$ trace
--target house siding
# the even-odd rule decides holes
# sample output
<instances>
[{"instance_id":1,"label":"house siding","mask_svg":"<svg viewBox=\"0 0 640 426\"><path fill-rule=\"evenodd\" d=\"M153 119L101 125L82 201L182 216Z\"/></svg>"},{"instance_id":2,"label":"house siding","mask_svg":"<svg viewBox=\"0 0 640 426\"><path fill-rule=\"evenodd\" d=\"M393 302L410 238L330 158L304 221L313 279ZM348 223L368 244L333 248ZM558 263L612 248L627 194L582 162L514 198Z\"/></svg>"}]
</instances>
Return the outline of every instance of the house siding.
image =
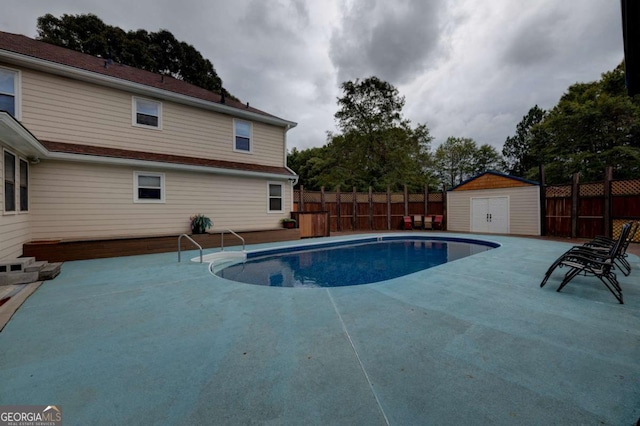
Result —
<instances>
[{"instance_id":1,"label":"house siding","mask_svg":"<svg viewBox=\"0 0 640 426\"><path fill-rule=\"evenodd\" d=\"M38 139L122 149L196 157L280 167L284 166L284 128L253 121L252 154L233 152L233 117L156 98L162 103L162 130L137 127L132 125L132 95L152 99L146 96L26 69L22 69L22 122Z\"/></svg>"},{"instance_id":2,"label":"house siding","mask_svg":"<svg viewBox=\"0 0 640 426\"><path fill-rule=\"evenodd\" d=\"M267 187L265 179L234 177L210 174L56 161L44 161L32 168L32 180L31 237L36 240L63 240L172 235L189 232L189 217L200 212L210 217L214 223L213 231L225 229L240 231L276 229L281 218L288 215L291 208L291 192L288 181L284 180L283 213L267 213ZM165 174L165 203L134 203L134 171L160 172Z\"/></svg>"},{"instance_id":3,"label":"house siding","mask_svg":"<svg viewBox=\"0 0 640 426\"><path fill-rule=\"evenodd\" d=\"M449 230L460 232L471 232L471 198L509 197L509 233L519 235L540 235L540 220L539 187L533 186L480 190L449 191L447 195L447 226Z\"/></svg>"}]
</instances>

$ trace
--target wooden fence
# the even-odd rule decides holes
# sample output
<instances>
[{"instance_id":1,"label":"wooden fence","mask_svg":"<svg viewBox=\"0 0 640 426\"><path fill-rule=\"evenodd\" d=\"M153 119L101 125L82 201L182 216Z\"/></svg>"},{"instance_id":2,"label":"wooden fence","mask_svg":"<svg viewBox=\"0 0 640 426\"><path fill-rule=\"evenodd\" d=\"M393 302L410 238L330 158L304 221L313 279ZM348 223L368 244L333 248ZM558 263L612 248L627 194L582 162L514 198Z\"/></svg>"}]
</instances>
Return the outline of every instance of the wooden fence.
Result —
<instances>
[{"instance_id":1,"label":"wooden fence","mask_svg":"<svg viewBox=\"0 0 640 426\"><path fill-rule=\"evenodd\" d=\"M618 236L623 224L631 220L640 220L640 179L632 180L611 180L611 169L607 169L604 181L598 182L580 183L578 174L574 175L572 184L545 186L542 207L544 220L543 225L543 235L585 238L591 238L597 235ZM640 236L636 236L635 242L640 242Z\"/></svg>"},{"instance_id":2,"label":"wooden fence","mask_svg":"<svg viewBox=\"0 0 640 426\"><path fill-rule=\"evenodd\" d=\"M334 232L358 230L384 230L401 229L403 216L414 215L446 215L446 192L430 192L426 189L420 193L409 193L406 188L402 193L388 191L384 192L357 192L355 188L351 191L342 191L338 188L332 192L325 191L323 187L322 191L307 191L302 187L294 192L294 211L311 212L325 211L329 212L330 222L330 230Z\"/></svg>"}]
</instances>

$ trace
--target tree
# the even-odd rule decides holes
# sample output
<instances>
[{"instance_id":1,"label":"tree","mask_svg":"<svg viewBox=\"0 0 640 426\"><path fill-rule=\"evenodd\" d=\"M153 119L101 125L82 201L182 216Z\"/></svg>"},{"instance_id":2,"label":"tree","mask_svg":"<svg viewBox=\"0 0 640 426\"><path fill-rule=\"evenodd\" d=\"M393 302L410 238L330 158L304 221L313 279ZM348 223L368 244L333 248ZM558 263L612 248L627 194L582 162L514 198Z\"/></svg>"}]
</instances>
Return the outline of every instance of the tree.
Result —
<instances>
[{"instance_id":1,"label":"tree","mask_svg":"<svg viewBox=\"0 0 640 426\"><path fill-rule=\"evenodd\" d=\"M501 154L492 146L488 144L483 144L476 150L472 164L472 174L475 175L491 170L500 172L505 170L505 163Z\"/></svg>"},{"instance_id":2,"label":"tree","mask_svg":"<svg viewBox=\"0 0 640 426\"><path fill-rule=\"evenodd\" d=\"M342 84L343 96L338 99L339 108L335 116L340 133L328 135L323 166L327 167L326 172L315 182L330 187L340 184L349 188L354 186L362 190L367 190L370 186L378 190L386 190L387 186L399 188L406 184L415 189L422 188L433 180L429 172L430 151L429 146L432 138L426 125L422 124L412 127L409 120L402 118L403 99L394 86L375 77L371 77L364 80L349 81Z\"/></svg>"},{"instance_id":3,"label":"tree","mask_svg":"<svg viewBox=\"0 0 640 426\"><path fill-rule=\"evenodd\" d=\"M164 30L150 33L142 29L126 32L120 28L108 25L95 15L91 14L70 15L64 14L60 18L47 14L38 18L38 40L72 49L80 52L111 59L120 63L149 71L168 75L206 89L220 93L225 92L225 96L233 97L222 88L222 81L209 60L204 58L193 46L177 40L170 31Z\"/></svg>"},{"instance_id":4,"label":"tree","mask_svg":"<svg viewBox=\"0 0 640 426\"><path fill-rule=\"evenodd\" d=\"M532 169L538 166L539 160L532 145L533 135L533 128L544 120L547 113L536 105L522 118L516 129L516 134L507 138L502 149L502 154L504 158L506 168L508 173L517 176L523 177Z\"/></svg>"},{"instance_id":5,"label":"tree","mask_svg":"<svg viewBox=\"0 0 640 426\"><path fill-rule=\"evenodd\" d=\"M583 181L601 180L606 165L613 166L615 178L633 178L640 177L640 97L631 98L626 94L624 68L622 64L610 72L604 73L599 81L587 83L577 83L569 87L556 106L541 118L538 113L531 122L541 119L528 127L527 115L521 124L526 130L526 143L520 144L514 142L510 147L505 146L509 159L515 158L520 159L522 175L530 179L537 179L537 171L534 165L538 162L544 164L546 183L564 183L570 180L573 173L580 173Z\"/></svg>"},{"instance_id":6,"label":"tree","mask_svg":"<svg viewBox=\"0 0 640 426\"><path fill-rule=\"evenodd\" d=\"M435 154L435 164L436 172L443 184L449 188L459 184L473 175L474 171L474 156L477 150L477 146L474 139L449 137L446 141L437 148Z\"/></svg>"}]
</instances>

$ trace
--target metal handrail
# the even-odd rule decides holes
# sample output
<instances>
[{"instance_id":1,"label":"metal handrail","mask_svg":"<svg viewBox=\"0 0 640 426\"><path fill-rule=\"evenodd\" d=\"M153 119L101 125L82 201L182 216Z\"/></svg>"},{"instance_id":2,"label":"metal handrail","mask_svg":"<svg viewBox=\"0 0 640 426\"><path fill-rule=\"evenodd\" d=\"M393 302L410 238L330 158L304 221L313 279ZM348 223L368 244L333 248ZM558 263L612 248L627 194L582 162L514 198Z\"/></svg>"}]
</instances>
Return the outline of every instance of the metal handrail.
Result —
<instances>
[{"instance_id":1,"label":"metal handrail","mask_svg":"<svg viewBox=\"0 0 640 426\"><path fill-rule=\"evenodd\" d=\"M192 239L189 235L185 234L181 234L178 239L178 262L181 262L181 241L182 237L185 237L198 247L200 252L200 263L203 263L203 250L202 246Z\"/></svg>"},{"instance_id":2,"label":"metal handrail","mask_svg":"<svg viewBox=\"0 0 640 426\"><path fill-rule=\"evenodd\" d=\"M231 233L242 241L242 250L244 253L245 249L245 242L244 238L240 236L232 230L228 229L227 231L221 231L221 251L224 251L224 233L227 232Z\"/></svg>"}]
</instances>

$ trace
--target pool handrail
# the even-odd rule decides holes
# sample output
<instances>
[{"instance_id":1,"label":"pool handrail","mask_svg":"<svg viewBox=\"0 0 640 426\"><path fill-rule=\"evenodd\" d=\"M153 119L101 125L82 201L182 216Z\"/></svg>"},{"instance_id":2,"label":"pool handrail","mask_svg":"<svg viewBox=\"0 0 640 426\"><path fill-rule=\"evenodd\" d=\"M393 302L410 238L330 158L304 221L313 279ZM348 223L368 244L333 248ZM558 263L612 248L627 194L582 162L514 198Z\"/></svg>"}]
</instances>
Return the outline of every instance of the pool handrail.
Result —
<instances>
[{"instance_id":1,"label":"pool handrail","mask_svg":"<svg viewBox=\"0 0 640 426\"><path fill-rule=\"evenodd\" d=\"M245 248L245 241L243 237L242 237L232 230L228 229L229 230L222 230L221 233L221 251L224 251L224 236L225 232L228 232L232 234L238 238L242 241L242 252L246 251Z\"/></svg>"},{"instance_id":2,"label":"pool handrail","mask_svg":"<svg viewBox=\"0 0 640 426\"><path fill-rule=\"evenodd\" d=\"M203 263L203 250L202 246L195 241L187 234L181 234L178 239L178 262L181 262L181 241L182 237L185 237L198 247L200 252L200 263Z\"/></svg>"}]
</instances>

